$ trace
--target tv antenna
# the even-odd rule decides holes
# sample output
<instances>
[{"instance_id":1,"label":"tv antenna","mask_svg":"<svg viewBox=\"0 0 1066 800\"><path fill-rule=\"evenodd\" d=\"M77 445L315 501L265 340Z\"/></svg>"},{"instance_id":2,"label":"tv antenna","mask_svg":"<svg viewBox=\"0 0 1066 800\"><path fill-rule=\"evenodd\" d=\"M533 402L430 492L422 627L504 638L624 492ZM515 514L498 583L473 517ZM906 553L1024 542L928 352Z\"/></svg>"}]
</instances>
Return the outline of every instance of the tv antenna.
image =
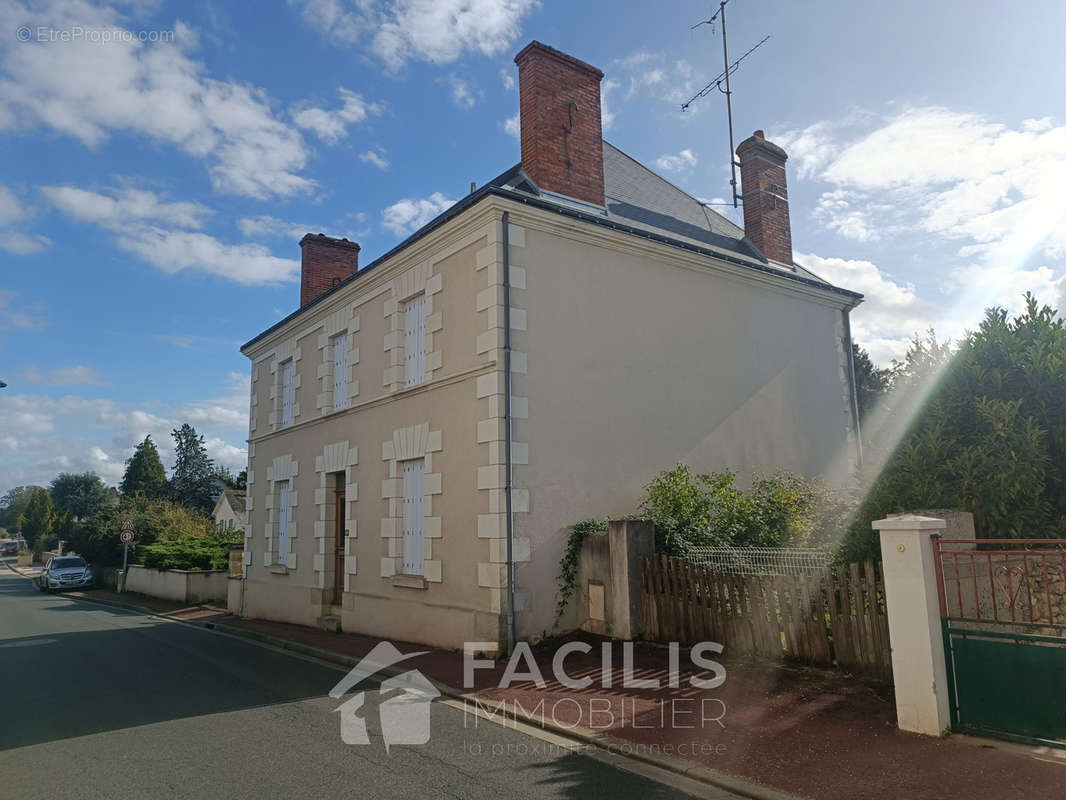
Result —
<instances>
[{"instance_id":1,"label":"tv antenna","mask_svg":"<svg viewBox=\"0 0 1066 800\"><path fill-rule=\"evenodd\" d=\"M731 186L733 198L733 207L737 208L741 199L737 190L737 182L736 169L738 165L735 156L732 105L732 95L730 77L738 68L741 62L770 39L769 34L733 62L729 62L725 9L729 0L721 0L718 10L708 19L693 25L691 30L708 23L711 27L713 32L716 21L720 18L722 35L724 70L714 79L681 106L681 111L686 111L692 103L708 94L715 88L725 95L726 100L729 138L729 161L731 168Z\"/></svg>"}]
</instances>

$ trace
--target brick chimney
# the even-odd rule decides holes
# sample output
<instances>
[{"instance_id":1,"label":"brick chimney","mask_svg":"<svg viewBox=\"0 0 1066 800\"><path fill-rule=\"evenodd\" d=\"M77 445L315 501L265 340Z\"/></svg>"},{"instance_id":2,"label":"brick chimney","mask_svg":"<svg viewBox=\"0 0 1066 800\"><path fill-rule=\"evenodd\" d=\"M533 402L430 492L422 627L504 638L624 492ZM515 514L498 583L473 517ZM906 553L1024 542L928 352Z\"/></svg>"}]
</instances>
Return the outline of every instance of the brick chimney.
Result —
<instances>
[{"instance_id":1,"label":"brick chimney","mask_svg":"<svg viewBox=\"0 0 1066 800\"><path fill-rule=\"evenodd\" d=\"M357 272L358 262L359 244L348 240L328 237L320 233L305 235L299 242L302 251L301 266L301 308Z\"/></svg>"},{"instance_id":2,"label":"brick chimney","mask_svg":"<svg viewBox=\"0 0 1066 800\"><path fill-rule=\"evenodd\" d=\"M605 204L604 189L600 86L603 74L599 69L534 40L515 57L519 72L521 139L521 161L525 171L539 188L600 206Z\"/></svg>"},{"instance_id":3,"label":"brick chimney","mask_svg":"<svg viewBox=\"0 0 1066 800\"><path fill-rule=\"evenodd\" d=\"M766 141L763 130L756 130L751 137L741 143L736 150L740 162L745 236L769 259L789 265L793 265L789 210L785 164L788 155L780 146Z\"/></svg>"}]
</instances>

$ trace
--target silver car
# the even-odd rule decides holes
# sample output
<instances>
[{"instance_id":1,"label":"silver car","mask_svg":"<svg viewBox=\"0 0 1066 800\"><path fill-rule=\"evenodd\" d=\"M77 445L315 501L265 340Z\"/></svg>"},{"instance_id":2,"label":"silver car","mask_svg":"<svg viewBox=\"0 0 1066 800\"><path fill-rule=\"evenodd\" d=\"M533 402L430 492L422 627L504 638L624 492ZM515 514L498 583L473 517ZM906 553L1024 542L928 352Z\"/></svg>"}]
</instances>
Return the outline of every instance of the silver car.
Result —
<instances>
[{"instance_id":1,"label":"silver car","mask_svg":"<svg viewBox=\"0 0 1066 800\"><path fill-rule=\"evenodd\" d=\"M83 588L93 585L93 573L81 556L53 556L48 561L41 573L34 581L41 592L75 588Z\"/></svg>"}]
</instances>

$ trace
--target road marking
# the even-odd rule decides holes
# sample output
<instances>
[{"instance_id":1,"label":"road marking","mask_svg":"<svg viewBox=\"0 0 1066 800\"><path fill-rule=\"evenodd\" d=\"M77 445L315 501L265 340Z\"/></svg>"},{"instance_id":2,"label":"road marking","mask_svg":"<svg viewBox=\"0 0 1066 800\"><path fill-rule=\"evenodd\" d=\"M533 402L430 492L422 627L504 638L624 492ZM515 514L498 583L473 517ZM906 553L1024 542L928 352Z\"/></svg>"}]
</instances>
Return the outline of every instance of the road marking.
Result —
<instances>
[{"instance_id":1,"label":"road marking","mask_svg":"<svg viewBox=\"0 0 1066 800\"><path fill-rule=\"evenodd\" d=\"M0 648L29 647L56 643L57 640L53 639L33 639L18 641L2 644L0 644Z\"/></svg>"}]
</instances>

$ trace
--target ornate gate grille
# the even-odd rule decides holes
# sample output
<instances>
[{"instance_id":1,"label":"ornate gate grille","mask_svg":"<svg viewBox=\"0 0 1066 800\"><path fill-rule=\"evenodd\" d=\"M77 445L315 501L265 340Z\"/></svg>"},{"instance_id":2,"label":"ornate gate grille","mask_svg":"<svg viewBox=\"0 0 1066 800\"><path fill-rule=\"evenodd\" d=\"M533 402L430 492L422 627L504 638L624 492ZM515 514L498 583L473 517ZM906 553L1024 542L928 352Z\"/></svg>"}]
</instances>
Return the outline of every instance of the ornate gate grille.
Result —
<instances>
[{"instance_id":1,"label":"ornate gate grille","mask_svg":"<svg viewBox=\"0 0 1066 800\"><path fill-rule=\"evenodd\" d=\"M953 725L955 730L1066 747L1066 611L1066 540L986 540L936 539L934 549Z\"/></svg>"}]
</instances>

